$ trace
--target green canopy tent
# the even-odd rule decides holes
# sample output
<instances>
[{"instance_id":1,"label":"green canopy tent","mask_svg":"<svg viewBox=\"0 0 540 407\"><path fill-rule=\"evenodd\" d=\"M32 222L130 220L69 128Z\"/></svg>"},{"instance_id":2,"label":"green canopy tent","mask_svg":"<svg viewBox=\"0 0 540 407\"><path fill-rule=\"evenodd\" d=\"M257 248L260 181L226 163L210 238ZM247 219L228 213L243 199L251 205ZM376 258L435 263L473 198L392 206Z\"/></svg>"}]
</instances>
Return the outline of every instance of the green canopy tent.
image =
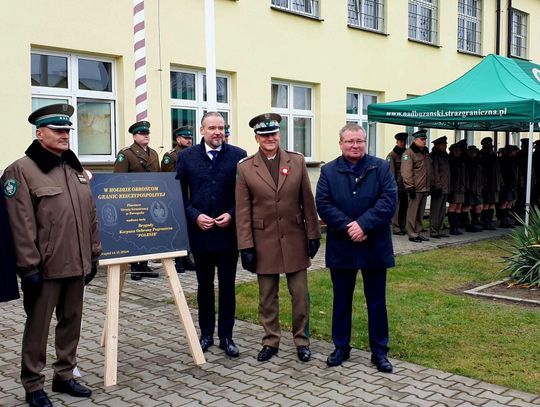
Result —
<instances>
[{"instance_id":1,"label":"green canopy tent","mask_svg":"<svg viewBox=\"0 0 540 407\"><path fill-rule=\"evenodd\" d=\"M533 133L540 131L540 65L525 61L490 54L464 75L447 85L423 96L392 102L374 104L368 105L368 120L372 121L418 127L464 130L529 132L532 144ZM528 161L528 177L526 197L526 206L530 206L531 171L532 163L532 145L530 146ZM528 224L528 210L525 218Z\"/></svg>"}]
</instances>

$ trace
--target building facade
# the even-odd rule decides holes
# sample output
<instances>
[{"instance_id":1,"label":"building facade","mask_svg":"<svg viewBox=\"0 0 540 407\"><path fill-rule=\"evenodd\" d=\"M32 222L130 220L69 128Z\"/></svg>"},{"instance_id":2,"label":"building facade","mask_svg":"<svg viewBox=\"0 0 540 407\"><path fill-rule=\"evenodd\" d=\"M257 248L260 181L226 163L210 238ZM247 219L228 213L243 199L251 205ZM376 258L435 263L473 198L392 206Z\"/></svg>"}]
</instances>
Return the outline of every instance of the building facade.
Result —
<instances>
[{"instance_id":1,"label":"building facade","mask_svg":"<svg viewBox=\"0 0 540 407\"><path fill-rule=\"evenodd\" d=\"M338 131L346 121L359 122L369 133L369 153L383 157L394 145L393 134L406 128L367 122L367 106L371 103L398 100L430 92L457 78L491 52L540 62L540 45L532 39L540 37L540 0L215 0L217 87L218 108L231 126L231 141L252 153L256 150L253 134L247 124L250 118L262 112L273 111L282 114L282 146L303 153L314 166L339 154ZM104 171L112 166L117 150L132 143L132 137L126 130L136 119L133 0L96 0L89 2L67 0L11 1L4 3L0 20L5 34L0 39L5 58L2 65L0 104L6 116L4 134L10 136L6 151L0 159L0 170L21 156L32 139L34 130L26 119L31 110L49 103L68 102L76 107L71 147L85 165ZM190 123L197 129L206 107L204 0L146 0L144 4L148 119L151 123L151 146L162 154L172 147L172 129ZM448 135L450 141L467 137L470 142L478 142L481 134L431 130L430 138ZM516 143L521 135L499 134L499 144Z\"/></svg>"}]
</instances>

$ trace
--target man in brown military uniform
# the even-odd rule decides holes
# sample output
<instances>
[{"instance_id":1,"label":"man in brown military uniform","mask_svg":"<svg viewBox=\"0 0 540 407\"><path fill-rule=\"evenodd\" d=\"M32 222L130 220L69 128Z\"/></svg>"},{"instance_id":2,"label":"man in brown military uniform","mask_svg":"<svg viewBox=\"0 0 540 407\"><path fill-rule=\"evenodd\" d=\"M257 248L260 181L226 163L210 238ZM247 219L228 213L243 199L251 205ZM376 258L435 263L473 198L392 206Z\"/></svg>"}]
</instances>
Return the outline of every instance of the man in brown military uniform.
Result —
<instances>
[{"instance_id":1,"label":"man in brown military uniform","mask_svg":"<svg viewBox=\"0 0 540 407\"><path fill-rule=\"evenodd\" d=\"M25 157L18 159L7 168L2 177L3 189L14 243L17 272L20 276L24 307L27 317L22 342L21 382L26 392L26 402L33 407L53 406L43 388L46 377L41 373L46 363L48 334L53 311L56 315L55 344L57 359L53 364L54 372L52 390L76 397L90 397L92 392L73 379L73 370L77 364L77 348L80 336L84 287L96 275L96 261L101 251L95 204L89 184L89 178L75 154L68 148L72 123L69 119L75 110L72 106L65 104L56 104L43 107L33 112L27 120L36 126L36 138L25 152Z\"/></svg>"},{"instance_id":2,"label":"man in brown military uniform","mask_svg":"<svg viewBox=\"0 0 540 407\"><path fill-rule=\"evenodd\" d=\"M161 162L161 172L176 172L176 166L178 155L180 152L192 146L193 127L188 125L186 126L181 126L173 131L173 135L176 143L175 148L165 153ZM178 273L183 273L187 270L195 270L195 266L193 261L191 258L191 252L187 256L181 257L175 259L175 268Z\"/></svg>"},{"instance_id":3,"label":"man in brown military uniform","mask_svg":"<svg viewBox=\"0 0 540 407\"><path fill-rule=\"evenodd\" d=\"M176 145L173 149L166 152L163 157L161 163L161 172L176 172L176 165L178 154L181 151L192 146L193 128L192 126L183 126L178 128L173 131L173 136L174 136Z\"/></svg>"},{"instance_id":4,"label":"man in brown military uniform","mask_svg":"<svg viewBox=\"0 0 540 407\"><path fill-rule=\"evenodd\" d=\"M403 183L403 179L401 173L401 163L402 155L406 150L405 146L408 135L406 132L400 132L395 135L396 145L388 155L386 159L390 164L390 169L395 178L398 189L398 200L395 214L392 219L392 230L395 235L403 235L407 234L406 229L406 218L408 203L408 197L407 192Z\"/></svg>"},{"instance_id":5,"label":"man in brown military uniform","mask_svg":"<svg viewBox=\"0 0 540 407\"><path fill-rule=\"evenodd\" d=\"M122 149L118 152L114 166L114 173L129 172L160 172L159 158L157 152L149 147L150 137L150 123L147 121L140 121L131 125L128 130L133 136L134 143L130 146ZM148 262L131 263L131 279L136 280L141 280L143 276L150 277L159 277L158 273L152 272L148 266Z\"/></svg>"},{"instance_id":6,"label":"man in brown military uniform","mask_svg":"<svg viewBox=\"0 0 540 407\"><path fill-rule=\"evenodd\" d=\"M410 147L403 153L402 158L401 171L405 188L409 196L406 226L409 240L418 243L429 240L429 239L421 235L423 215L425 210L426 200L430 190L431 168L431 162L426 144L426 130L419 130L413 134L414 140Z\"/></svg>"},{"instance_id":7,"label":"man in brown military uniform","mask_svg":"<svg viewBox=\"0 0 540 407\"><path fill-rule=\"evenodd\" d=\"M317 212L304 158L301 154L286 151L279 148L280 134L279 129L280 115L273 113L267 113L255 117L248 123L254 130L259 149L257 153L241 161L238 165L238 176L236 186L236 220L238 243L243 267L247 270L257 273L259 288L259 317L265 331L262 349L256 358L260 361L266 361L278 352L281 336L279 320L279 274L285 273L289 290L292 298L292 318L293 336L299 361L307 362L310 358L309 341L306 331L309 313L307 270L318 249L321 235Z\"/></svg>"},{"instance_id":8,"label":"man in brown military uniform","mask_svg":"<svg viewBox=\"0 0 540 407\"><path fill-rule=\"evenodd\" d=\"M442 232L446 209L446 202L450 187L450 169L448 155L446 151L447 141L447 137L443 136L433 141L433 147L430 155L432 163L431 184L430 191L431 195L430 212L430 236L433 238L449 237L450 236Z\"/></svg>"}]
</instances>

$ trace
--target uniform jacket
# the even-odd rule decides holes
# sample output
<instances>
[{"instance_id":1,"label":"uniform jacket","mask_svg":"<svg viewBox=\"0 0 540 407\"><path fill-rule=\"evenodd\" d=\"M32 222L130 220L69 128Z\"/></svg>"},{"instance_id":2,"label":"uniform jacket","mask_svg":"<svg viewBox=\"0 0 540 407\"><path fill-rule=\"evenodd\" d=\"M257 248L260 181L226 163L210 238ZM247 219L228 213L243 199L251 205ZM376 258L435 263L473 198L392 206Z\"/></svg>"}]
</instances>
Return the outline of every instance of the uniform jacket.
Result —
<instances>
[{"instance_id":1,"label":"uniform jacket","mask_svg":"<svg viewBox=\"0 0 540 407\"><path fill-rule=\"evenodd\" d=\"M184 150L178 155L177 172L176 178L181 182L186 217L188 224L188 232L191 250L195 252L208 251L214 251L237 250L235 223L235 191L236 171L238 162L247 155L244 150L229 144L222 144L222 148L213 164L206 152L203 139L200 144ZM208 230L204 231L197 226L196 219L201 213L215 218L226 212L234 218L228 227L222 228L215 226Z\"/></svg>"},{"instance_id":2,"label":"uniform jacket","mask_svg":"<svg viewBox=\"0 0 540 407\"><path fill-rule=\"evenodd\" d=\"M483 176L485 182L484 187L484 192L498 192L501 190L502 178L500 167L499 159L493 151L489 149L482 148L480 151L481 162L484 173L484 178Z\"/></svg>"},{"instance_id":3,"label":"uniform jacket","mask_svg":"<svg viewBox=\"0 0 540 407\"><path fill-rule=\"evenodd\" d=\"M171 172L176 171L177 159L179 152L184 150L188 148L187 146L183 147L177 144L174 149L172 149L165 153L162 159L161 164L161 172Z\"/></svg>"},{"instance_id":4,"label":"uniform jacket","mask_svg":"<svg viewBox=\"0 0 540 407\"><path fill-rule=\"evenodd\" d=\"M326 266L330 268L357 269L378 269L391 267L395 265L394 260L390 223L396 208L397 196L397 189L394 177L391 173L387 162L375 157L365 155L361 161L365 160L358 179L346 163L345 158L341 156L322 167L317 187L316 199L318 212L321 218L327 225L326 260ZM362 242L353 242L347 232L347 224L356 220L368 238Z\"/></svg>"},{"instance_id":5,"label":"uniform jacket","mask_svg":"<svg viewBox=\"0 0 540 407\"><path fill-rule=\"evenodd\" d=\"M468 174L466 170L465 158L462 156L457 157L451 154L449 157L450 169L451 177L450 192L454 194L464 194L466 190L468 183Z\"/></svg>"},{"instance_id":6,"label":"uniform jacket","mask_svg":"<svg viewBox=\"0 0 540 407\"><path fill-rule=\"evenodd\" d=\"M263 159L259 152L238 164L238 178L236 186L236 199L238 243L238 249L255 248L257 259L257 266L256 270L258 274L268 274L291 273L308 268L310 264L308 253L308 239L321 239L320 227L310 182L304 158L301 154L279 150L279 175L277 187Z\"/></svg>"},{"instance_id":7,"label":"uniform jacket","mask_svg":"<svg viewBox=\"0 0 540 407\"><path fill-rule=\"evenodd\" d=\"M448 155L446 152L441 152L435 149L433 149L430 155L432 164L431 179L431 188L441 190L443 194L448 194L450 189L450 168L449 164Z\"/></svg>"},{"instance_id":8,"label":"uniform jacket","mask_svg":"<svg viewBox=\"0 0 540 407\"><path fill-rule=\"evenodd\" d=\"M431 161L427 147L422 148L422 149L413 143L402 155L401 172L405 188L408 189L412 188L417 192L430 192L431 168Z\"/></svg>"},{"instance_id":9,"label":"uniform jacket","mask_svg":"<svg viewBox=\"0 0 540 407\"><path fill-rule=\"evenodd\" d=\"M483 173L482 165L478 156L474 158L467 158L466 163L468 178L468 182L467 191L469 194L480 195L484 184Z\"/></svg>"},{"instance_id":10,"label":"uniform jacket","mask_svg":"<svg viewBox=\"0 0 540 407\"><path fill-rule=\"evenodd\" d=\"M149 147L147 152L137 144L133 143L130 147L126 147L119 151L114 166L114 173L131 172L160 172L160 167L159 158L157 152Z\"/></svg>"},{"instance_id":11,"label":"uniform jacket","mask_svg":"<svg viewBox=\"0 0 540 407\"><path fill-rule=\"evenodd\" d=\"M517 191L517 188L522 186L522 176L520 167L517 158L508 155L504 155L499 160L500 164L503 187L507 191Z\"/></svg>"},{"instance_id":12,"label":"uniform jacket","mask_svg":"<svg viewBox=\"0 0 540 407\"><path fill-rule=\"evenodd\" d=\"M406 149L395 146L391 152L388 155L386 159L390 165L390 169L395 178L397 185L399 191L406 189L403 182L403 178L401 172L401 163L402 155Z\"/></svg>"},{"instance_id":13,"label":"uniform jacket","mask_svg":"<svg viewBox=\"0 0 540 407\"><path fill-rule=\"evenodd\" d=\"M0 192L0 269L0 302L5 302L19 298L19 293L16 275L15 256L12 237L7 214L3 192ZM3 186L1 182L0 183L1 188L0 191L3 191Z\"/></svg>"},{"instance_id":14,"label":"uniform jacket","mask_svg":"<svg viewBox=\"0 0 540 407\"><path fill-rule=\"evenodd\" d=\"M7 168L3 174L4 190L7 208L15 246L16 264L20 275L25 276L40 272L44 279L51 279L78 276L82 276L90 272L92 258L100 256L101 248L95 206L88 178L75 154L69 149L60 157L44 149L36 139L26 151L26 156L16 161ZM15 185L16 189L6 194L6 184Z\"/></svg>"}]
</instances>

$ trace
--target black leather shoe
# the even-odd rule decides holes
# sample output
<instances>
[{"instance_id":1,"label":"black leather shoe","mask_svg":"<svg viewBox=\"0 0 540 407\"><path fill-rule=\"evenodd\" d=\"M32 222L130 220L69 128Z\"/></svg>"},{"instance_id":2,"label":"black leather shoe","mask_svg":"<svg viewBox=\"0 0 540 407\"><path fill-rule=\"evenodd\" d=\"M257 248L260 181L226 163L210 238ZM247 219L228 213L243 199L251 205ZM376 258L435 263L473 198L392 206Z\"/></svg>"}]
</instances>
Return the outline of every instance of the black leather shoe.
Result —
<instances>
[{"instance_id":1,"label":"black leather shoe","mask_svg":"<svg viewBox=\"0 0 540 407\"><path fill-rule=\"evenodd\" d=\"M52 391L69 394L74 397L82 397L87 398L91 396L92 392L90 389L83 386L79 384L76 380L72 379L65 381L53 380L52 387Z\"/></svg>"},{"instance_id":2,"label":"black leather shoe","mask_svg":"<svg viewBox=\"0 0 540 407\"><path fill-rule=\"evenodd\" d=\"M257 357L257 360L261 362L269 360L270 358L278 353L278 348L273 347L265 345L264 345L262 349L259 353Z\"/></svg>"},{"instance_id":3,"label":"black leather shoe","mask_svg":"<svg viewBox=\"0 0 540 407\"><path fill-rule=\"evenodd\" d=\"M25 399L29 406L34 407L51 407L53 406L47 395L43 389L38 390L33 392L27 393Z\"/></svg>"},{"instance_id":4,"label":"black leather shoe","mask_svg":"<svg viewBox=\"0 0 540 407\"><path fill-rule=\"evenodd\" d=\"M339 347L341 348L336 348L330 355L327 359L327 362L326 362L328 366L337 366L341 365L344 361L349 359L350 357L350 352L351 348L349 347Z\"/></svg>"},{"instance_id":5,"label":"black leather shoe","mask_svg":"<svg viewBox=\"0 0 540 407\"><path fill-rule=\"evenodd\" d=\"M195 271L195 264L193 260L191 258L192 255L191 254L187 254L189 255L181 258L182 264L185 270L191 271Z\"/></svg>"},{"instance_id":6,"label":"black leather shoe","mask_svg":"<svg viewBox=\"0 0 540 407\"><path fill-rule=\"evenodd\" d=\"M417 243L420 243L424 241L418 236L416 237L409 237L409 241Z\"/></svg>"},{"instance_id":7,"label":"black leather shoe","mask_svg":"<svg viewBox=\"0 0 540 407\"><path fill-rule=\"evenodd\" d=\"M376 365L378 371L386 373L390 373L393 371L393 367L386 355L371 354L371 362Z\"/></svg>"},{"instance_id":8,"label":"black leather shoe","mask_svg":"<svg viewBox=\"0 0 540 407\"><path fill-rule=\"evenodd\" d=\"M299 360L303 362L305 362L309 361L311 356L311 352L308 346L298 346L297 349L297 355Z\"/></svg>"},{"instance_id":9,"label":"black leather shoe","mask_svg":"<svg viewBox=\"0 0 540 407\"><path fill-rule=\"evenodd\" d=\"M200 344L203 352L206 352L210 346L212 346L214 343L213 337L211 336L201 336L200 339Z\"/></svg>"},{"instance_id":10,"label":"black leather shoe","mask_svg":"<svg viewBox=\"0 0 540 407\"><path fill-rule=\"evenodd\" d=\"M419 235L418 238L422 241L429 241L430 239L425 237L421 235Z\"/></svg>"},{"instance_id":11,"label":"black leather shoe","mask_svg":"<svg viewBox=\"0 0 540 407\"><path fill-rule=\"evenodd\" d=\"M239 351L233 340L229 338L225 338L227 339L221 340L220 341L219 349L225 350L225 354L230 357L238 357L239 355Z\"/></svg>"},{"instance_id":12,"label":"black leather shoe","mask_svg":"<svg viewBox=\"0 0 540 407\"><path fill-rule=\"evenodd\" d=\"M430 235L432 237L430 238L440 239L442 236L439 234L434 234Z\"/></svg>"},{"instance_id":13,"label":"black leather shoe","mask_svg":"<svg viewBox=\"0 0 540 407\"><path fill-rule=\"evenodd\" d=\"M175 266L177 273L185 273L186 270L185 269L183 266L182 261L180 259L176 259L175 262Z\"/></svg>"},{"instance_id":14,"label":"black leather shoe","mask_svg":"<svg viewBox=\"0 0 540 407\"><path fill-rule=\"evenodd\" d=\"M142 276L141 273L137 272L131 272L131 280L138 281L142 280Z\"/></svg>"}]
</instances>

